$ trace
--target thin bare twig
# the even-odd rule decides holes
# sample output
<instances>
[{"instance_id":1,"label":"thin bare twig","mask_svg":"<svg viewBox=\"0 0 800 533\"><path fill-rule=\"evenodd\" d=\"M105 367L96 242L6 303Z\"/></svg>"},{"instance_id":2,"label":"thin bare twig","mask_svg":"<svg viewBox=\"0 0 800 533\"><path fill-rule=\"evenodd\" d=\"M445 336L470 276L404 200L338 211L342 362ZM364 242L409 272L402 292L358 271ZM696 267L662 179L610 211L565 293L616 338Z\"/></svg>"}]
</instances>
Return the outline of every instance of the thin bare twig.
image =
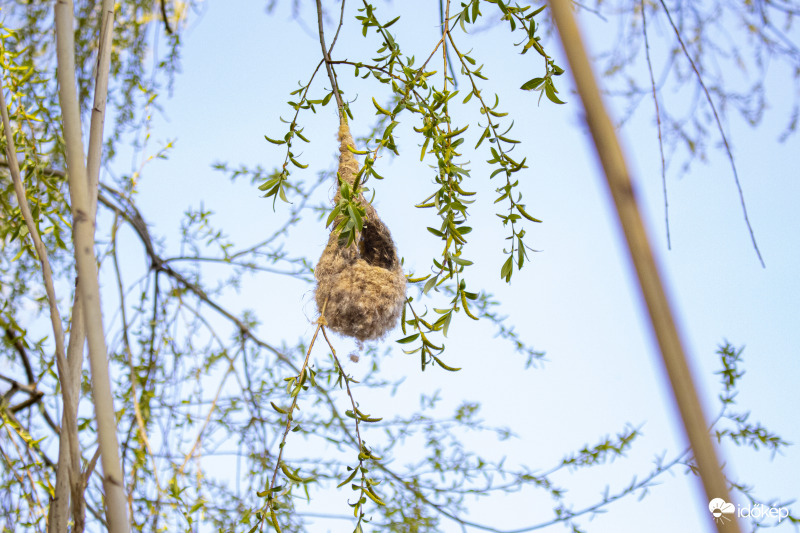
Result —
<instances>
[{"instance_id":1,"label":"thin bare twig","mask_svg":"<svg viewBox=\"0 0 800 533\"><path fill-rule=\"evenodd\" d=\"M322 329L323 335L331 351L331 355L336 363L340 378L344 382L347 394L351 404L353 416L355 424L355 433L357 441L359 453L358 457L359 461L357 468L362 473L360 483L361 492L359 495L359 500L364 497L368 489L363 473L365 468L364 465L364 460L365 447L361 438L358 413L358 408L349 385L351 379L345 372L336 354L335 349L327 336L324 326ZM358 516L357 529L363 520L364 514L363 509L357 506Z\"/></svg>"},{"instance_id":2,"label":"thin bare twig","mask_svg":"<svg viewBox=\"0 0 800 533\"><path fill-rule=\"evenodd\" d=\"M178 470L178 475L181 475L189 461L193 456L202 439L202 437L209 424L214 411L215 411L223 388L228 376L234 369L233 362L231 362L218 387L214 398L206 416L203 425L199 431L189 452L184 456L184 460L179 469Z\"/></svg>"},{"instance_id":3,"label":"thin bare twig","mask_svg":"<svg viewBox=\"0 0 800 533\"><path fill-rule=\"evenodd\" d=\"M137 391L137 384L138 378L133 359L133 354L128 333L128 325L124 290L117 251L117 232L120 217L116 217L113 224L111 237L112 255L115 274L120 302L119 306L121 315L123 343L127 354L130 372L131 396L134 409L134 416L142 442L153 463L153 475L157 491L161 493L162 489L158 474L158 470L154 455L147 435L147 431L141 409Z\"/></svg>"},{"instance_id":4,"label":"thin bare twig","mask_svg":"<svg viewBox=\"0 0 800 533\"><path fill-rule=\"evenodd\" d=\"M40 398L44 395L44 392L38 390L35 384L24 384L10 377L0 374L0 380L7 382L11 387L3 396L0 402L9 400L18 390L28 394L28 396L38 400ZM21 409L21 408L11 408L12 412Z\"/></svg>"},{"instance_id":5,"label":"thin bare twig","mask_svg":"<svg viewBox=\"0 0 800 533\"><path fill-rule=\"evenodd\" d=\"M17 352L25 370L28 383L27 387L32 391L37 391L37 394L31 394L29 399L10 407L11 412L15 413L32 405L36 404L45 421L55 434L60 436L62 434L61 429L55 422L42 401L44 394L37 390L38 384L31 365L29 356L21 340L14 335L10 326L0 322L0 326L4 329L7 338Z\"/></svg>"},{"instance_id":6,"label":"thin bare twig","mask_svg":"<svg viewBox=\"0 0 800 533\"><path fill-rule=\"evenodd\" d=\"M332 53L334 47L338 38L340 31L343 25L344 12L346 3L346 0L341 0L341 4L340 17L336 32L329 48L328 49L328 54Z\"/></svg>"},{"instance_id":7,"label":"thin bare twig","mask_svg":"<svg viewBox=\"0 0 800 533\"><path fill-rule=\"evenodd\" d=\"M6 337L15 349L20 357L23 366L25 370L28 383L27 385L18 382L0 374L0 379L11 383L11 388L0 400L0 404L4 401L9 401L17 389L26 392L30 397L18 404L9 407L10 412L14 414L32 405L37 405L45 421L55 434L60 436L62 434L61 429L55 422L47 410L42 400L44 393L38 389L38 384L33 371L29 356L25 348L20 339L13 334L10 326L0 323L0 327L4 328Z\"/></svg>"},{"instance_id":8,"label":"thin bare twig","mask_svg":"<svg viewBox=\"0 0 800 533\"><path fill-rule=\"evenodd\" d=\"M656 85L652 66L647 28L646 9L644 4L644 0L640 0L640 4L642 12L642 28L645 45L645 53L647 62L655 108L661 164L661 173L664 202L665 221L667 248L671 250L671 243L669 219L669 212L667 188L666 177L666 168L660 111Z\"/></svg>"},{"instance_id":9,"label":"thin bare twig","mask_svg":"<svg viewBox=\"0 0 800 533\"><path fill-rule=\"evenodd\" d=\"M753 246L762 267L765 268L765 263L760 252L748 214L743 192L732 152L730 146L715 105L698 69L687 49L682 37L671 16L671 14L664 1L660 0L660 2L685 56L690 64L705 95L707 101L712 111L717 127L722 139L729 162L730 162L742 209L745 222L749 232Z\"/></svg>"},{"instance_id":10,"label":"thin bare twig","mask_svg":"<svg viewBox=\"0 0 800 533\"><path fill-rule=\"evenodd\" d=\"M322 9L321 0L316 0L319 35L320 43L327 72L337 103L340 119L343 119L344 109L343 111L344 105L339 89L336 76L331 63L330 53L326 46L324 36ZM344 9L344 3L343 1L342 12Z\"/></svg>"},{"instance_id":11,"label":"thin bare twig","mask_svg":"<svg viewBox=\"0 0 800 533\"><path fill-rule=\"evenodd\" d=\"M444 0L439 0L439 13L440 23L442 26L442 36L449 32L448 26L449 16L450 0L446 0L447 3L446 8L443 4ZM447 71L449 69L451 74L453 83L456 89L458 86L456 74L452 61L452 59L447 53L447 44L445 41L444 52L445 63L443 72L444 72L445 87L446 89Z\"/></svg>"},{"instance_id":12,"label":"thin bare twig","mask_svg":"<svg viewBox=\"0 0 800 533\"><path fill-rule=\"evenodd\" d=\"M104 205L113 211L120 214L125 221L132 227L139 237L151 262L151 267L157 272L163 272L235 325L243 337L250 339L258 346L271 352L283 362L295 368L290 359L278 349L255 336L253 331L245 323L209 297L199 286L187 279L184 275L165 264L164 260L156 252L146 224L134 204L127 199L120 193L111 188L101 184L100 187L111 194L126 207L121 208L116 205L107 197L101 194L98 199Z\"/></svg>"}]
</instances>

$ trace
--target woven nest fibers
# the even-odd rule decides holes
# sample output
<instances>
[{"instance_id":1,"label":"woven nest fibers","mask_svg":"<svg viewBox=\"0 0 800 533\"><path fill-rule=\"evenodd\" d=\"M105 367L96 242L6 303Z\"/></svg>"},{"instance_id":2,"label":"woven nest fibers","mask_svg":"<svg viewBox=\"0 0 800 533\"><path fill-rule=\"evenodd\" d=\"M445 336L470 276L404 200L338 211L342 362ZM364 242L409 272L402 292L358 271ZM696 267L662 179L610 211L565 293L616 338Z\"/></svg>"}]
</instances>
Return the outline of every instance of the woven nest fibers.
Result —
<instances>
[{"instance_id":1,"label":"woven nest fibers","mask_svg":"<svg viewBox=\"0 0 800 533\"><path fill-rule=\"evenodd\" d=\"M359 194L359 198L366 211L363 228L357 239L348 247L333 230L329 236L328 243L315 269L317 284L315 298L320 315L324 315L328 327L337 333L355 338L360 341L380 339L397 324L405 302L406 280L389 230L380 219L372 206ZM355 146L346 123L342 123L339 131L340 147L339 176L353 186L358 170L358 164L353 154L347 149L348 145ZM338 190L334 201L339 201L340 195ZM337 221L332 226L336 229Z\"/></svg>"}]
</instances>

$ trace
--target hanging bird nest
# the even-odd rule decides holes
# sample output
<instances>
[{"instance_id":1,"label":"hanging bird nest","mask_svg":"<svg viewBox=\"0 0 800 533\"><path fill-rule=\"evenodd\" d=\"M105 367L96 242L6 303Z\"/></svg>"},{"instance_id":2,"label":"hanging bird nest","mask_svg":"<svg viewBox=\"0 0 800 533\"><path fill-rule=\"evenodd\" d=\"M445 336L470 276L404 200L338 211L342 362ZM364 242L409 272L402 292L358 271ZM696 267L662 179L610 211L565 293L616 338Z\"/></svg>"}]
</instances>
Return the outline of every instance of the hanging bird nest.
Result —
<instances>
[{"instance_id":1,"label":"hanging bird nest","mask_svg":"<svg viewBox=\"0 0 800 533\"><path fill-rule=\"evenodd\" d=\"M380 339L397 324L405 302L406 280L389 230L379 217L373 206L358 193L358 201L365 211L362 229L351 243L340 238L337 228L340 217L333 222L328 242L315 269L317 284L315 295L318 310L329 328L343 335L353 337L360 341ZM359 169L358 162L347 146L356 147L347 125L342 119L338 135L340 143L339 174L342 181L354 186ZM337 205L342 197L339 186L333 202Z\"/></svg>"}]
</instances>

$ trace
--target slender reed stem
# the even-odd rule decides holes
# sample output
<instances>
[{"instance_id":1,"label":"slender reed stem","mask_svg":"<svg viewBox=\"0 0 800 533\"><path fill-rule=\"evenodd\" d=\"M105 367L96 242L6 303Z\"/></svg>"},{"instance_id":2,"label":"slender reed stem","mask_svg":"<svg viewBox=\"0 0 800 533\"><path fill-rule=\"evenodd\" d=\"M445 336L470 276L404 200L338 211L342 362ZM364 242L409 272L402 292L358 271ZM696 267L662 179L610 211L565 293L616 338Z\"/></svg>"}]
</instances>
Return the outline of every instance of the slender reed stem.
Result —
<instances>
[{"instance_id":1,"label":"slender reed stem","mask_svg":"<svg viewBox=\"0 0 800 533\"><path fill-rule=\"evenodd\" d=\"M586 120L592 134L598 155L604 169L608 187L614 200L618 216L627 241L631 259L635 267L642 293L650 315L652 327L659 344L664 366L671 382L672 390L693 452L708 501L714 498L730 499L726 478L722 472L715 448L709 434L707 422L700 403L692 375L638 208L635 191L616 133L604 105L569 0L550 0L549 4L585 110ZM718 532L739 533L738 523L734 520L717 526Z\"/></svg>"}]
</instances>

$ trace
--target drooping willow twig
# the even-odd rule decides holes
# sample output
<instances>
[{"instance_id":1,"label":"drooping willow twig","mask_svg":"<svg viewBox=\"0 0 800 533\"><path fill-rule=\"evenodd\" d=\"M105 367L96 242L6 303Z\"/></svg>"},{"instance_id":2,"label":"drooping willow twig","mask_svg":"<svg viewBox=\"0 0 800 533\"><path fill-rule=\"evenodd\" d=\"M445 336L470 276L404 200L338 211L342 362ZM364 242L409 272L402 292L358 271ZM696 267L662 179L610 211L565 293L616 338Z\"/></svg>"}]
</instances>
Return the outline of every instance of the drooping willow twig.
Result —
<instances>
[{"instance_id":1,"label":"drooping willow twig","mask_svg":"<svg viewBox=\"0 0 800 533\"><path fill-rule=\"evenodd\" d=\"M281 439L273 473L267 490L259 495L265 495L266 499L263 511L269 513L269 517L276 531L281 532L275 511L275 493L281 488L276 485L278 473L281 468L283 453L289 432L292 424L294 411L296 410L299 396L309 378L313 385L313 376L309 376L308 361L319 333L325 323L323 306L322 314L317 321L317 325L306 353L304 361L297 376L290 378L289 389L291 390L292 402L289 408L284 410L272 403L274 409L287 417L285 427ZM267 518L265 514L262 514L260 524Z\"/></svg>"},{"instance_id":2,"label":"drooping willow twig","mask_svg":"<svg viewBox=\"0 0 800 533\"><path fill-rule=\"evenodd\" d=\"M153 463L153 474L155 486L160 498L163 491L158 474L158 470L153 451L147 434L147 430L141 408L137 391L137 384L138 378L133 358L133 353L129 337L129 324L126 311L125 295L117 250L117 236L121 217L117 214L113 223L111 236L113 264L120 304L122 337L130 371L131 395L134 408L134 418L144 447ZM133 509L129 503L129 511L133 516Z\"/></svg>"},{"instance_id":3,"label":"drooping willow twig","mask_svg":"<svg viewBox=\"0 0 800 533\"><path fill-rule=\"evenodd\" d=\"M353 469L353 474L338 486L340 487L348 483L355 475L359 475L360 479L358 487L360 491L355 509L358 521L356 527L357 532L364 518L362 503L367 497L380 506L385 504L372 488L373 481L366 476L365 461L370 459L374 461L380 459L373 455L370 449L365 445L360 432L360 420L373 422L381 419L372 418L360 412L351 390L350 385L351 378L345 372L328 337L324 327L322 329L323 335L331 351L331 355L335 362L339 373L339 380L344 382L346 390L352 409L349 413L355 422L355 434L358 445L358 466Z\"/></svg>"}]
</instances>

